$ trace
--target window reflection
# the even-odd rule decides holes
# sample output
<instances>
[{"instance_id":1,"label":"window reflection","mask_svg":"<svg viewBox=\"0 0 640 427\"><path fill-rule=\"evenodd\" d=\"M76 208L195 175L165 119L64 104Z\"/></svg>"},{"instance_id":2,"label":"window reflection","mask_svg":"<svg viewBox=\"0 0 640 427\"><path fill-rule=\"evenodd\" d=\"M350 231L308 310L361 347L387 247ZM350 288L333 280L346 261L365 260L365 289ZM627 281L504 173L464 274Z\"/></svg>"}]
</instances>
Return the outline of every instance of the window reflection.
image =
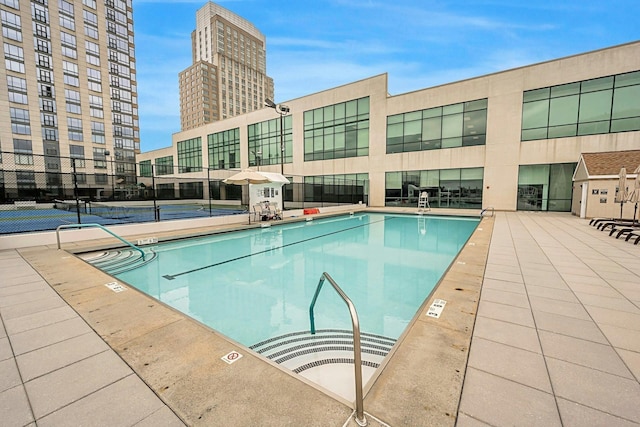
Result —
<instances>
[{"instance_id":1,"label":"window reflection","mask_svg":"<svg viewBox=\"0 0 640 427\"><path fill-rule=\"evenodd\" d=\"M487 99L472 101L389 116L387 120L387 154L476 145L484 145L486 141Z\"/></svg>"},{"instance_id":2,"label":"window reflection","mask_svg":"<svg viewBox=\"0 0 640 427\"><path fill-rule=\"evenodd\" d=\"M385 185L386 191L385 206L417 206L419 194L426 191L429 196L430 207L470 208L480 208L482 204L483 178L484 168L468 168L464 169L426 170L419 171L387 172Z\"/></svg>"},{"instance_id":3,"label":"window reflection","mask_svg":"<svg viewBox=\"0 0 640 427\"><path fill-rule=\"evenodd\" d=\"M521 141L563 137L640 130L640 71L628 73L524 92L523 100Z\"/></svg>"},{"instance_id":4,"label":"window reflection","mask_svg":"<svg viewBox=\"0 0 640 427\"><path fill-rule=\"evenodd\" d=\"M572 177L577 163L565 163L559 164L521 165L519 169L517 210L569 212L571 210L572 188Z\"/></svg>"}]
</instances>

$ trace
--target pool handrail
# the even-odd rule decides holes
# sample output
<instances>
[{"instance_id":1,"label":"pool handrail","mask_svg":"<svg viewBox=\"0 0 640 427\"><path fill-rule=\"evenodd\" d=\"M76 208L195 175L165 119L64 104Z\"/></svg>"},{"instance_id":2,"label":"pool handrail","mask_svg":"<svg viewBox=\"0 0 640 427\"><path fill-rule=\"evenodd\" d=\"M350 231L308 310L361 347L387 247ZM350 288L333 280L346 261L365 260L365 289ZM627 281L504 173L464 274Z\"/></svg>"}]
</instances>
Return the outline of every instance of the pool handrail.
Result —
<instances>
[{"instance_id":1,"label":"pool handrail","mask_svg":"<svg viewBox=\"0 0 640 427\"><path fill-rule=\"evenodd\" d=\"M360 330L358 316L355 307L350 299L331 277L327 272L323 272L321 276L311 303L309 309L311 334L315 334L316 330L315 327L314 314L313 310L325 279L328 280L334 289L348 306L352 322L353 331L354 351L355 384L356 412L355 420L358 425L363 427L369 425L364 414L363 403L362 376L361 353Z\"/></svg>"},{"instance_id":2,"label":"pool handrail","mask_svg":"<svg viewBox=\"0 0 640 427\"><path fill-rule=\"evenodd\" d=\"M481 218L484 214L485 212L490 210L491 212L491 216L494 216L495 212L495 209L492 207L487 207L483 209L482 209L480 213Z\"/></svg>"},{"instance_id":3,"label":"pool handrail","mask_svg":"<svg viewBox=\"0 0 640 427\"><path fill-rule=\"evenodd\" d=\"M101 229L119 240L133 249L141 253L143 261L145 258L145 254L143 250L124 239L100 224L92 223L86 224L65 224L61 225L56 228L57 247L59 251L61 248L60 237L59 232L61 229L76 228L97 228Z\"/></svg>"}]
</instances>

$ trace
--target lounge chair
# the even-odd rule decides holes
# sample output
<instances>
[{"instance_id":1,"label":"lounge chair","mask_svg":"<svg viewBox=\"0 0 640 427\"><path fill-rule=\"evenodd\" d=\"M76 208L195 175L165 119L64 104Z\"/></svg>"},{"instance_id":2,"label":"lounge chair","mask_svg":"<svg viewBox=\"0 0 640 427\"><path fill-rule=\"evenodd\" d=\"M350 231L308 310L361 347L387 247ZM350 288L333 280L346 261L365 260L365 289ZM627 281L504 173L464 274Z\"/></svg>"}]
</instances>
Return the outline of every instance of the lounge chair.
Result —
<instances>
[{"instance_id":1,"label":"lounge chair","mask_svg":"<svg viewBox=\"0 0 640 427\"><path fill-rule=\"evenodd\" d=\"M628 241L633 238L634 240L635 238L634 244L637 245L640 241L640 231L633 231L629 232L625 240L626 241Z\"/></svg>"},{"instance_id":2,"label":"lounge chair","mask_svg":"<svg viewBox=\"0 0 640 427\"><path fill-rule=\"evenodd\" d=\"M602 231L608 228L609 227L613 227L617 225L628 226L634 224L634 220L630 219L619 219L615 220L605 221L599 223L596 227L597 229Z\"/></svg>"},{"instance_id":3,"label":"lounge chair","mask_svg":"<svg viewBox=\"0 0 640 427\"><path fill-rule=\"evenodd\" d=\"M601 223L610 222L614 222L614 221L631 223L635 221L633 219L617 218L592 218L589 223L589 225L591 225L595 227L599 227L603 224Z\"/></svg>"},{"instance_id":4,"label":"lounge chair","mask_svg":"<svg viewBox=\"0 0 640 427\"><path fill-rule=\"evenodd\" d=\"M611 229L609 236L612 236L615 232L616 234L616 238L618 238L622 235L633 231L640 231L640 224L624 224L626 225L619 224L615 224Z\"/></svg>"}]
</instances>

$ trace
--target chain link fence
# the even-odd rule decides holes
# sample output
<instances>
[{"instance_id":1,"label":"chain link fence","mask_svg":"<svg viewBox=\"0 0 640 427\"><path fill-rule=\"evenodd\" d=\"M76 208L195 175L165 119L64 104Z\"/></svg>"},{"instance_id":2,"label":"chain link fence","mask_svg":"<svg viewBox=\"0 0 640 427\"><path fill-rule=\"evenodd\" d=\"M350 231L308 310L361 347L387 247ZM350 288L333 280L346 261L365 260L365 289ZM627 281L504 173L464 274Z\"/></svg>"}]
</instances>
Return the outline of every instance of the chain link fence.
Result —
<instances>
[{"instance_id":1,"label":"chain link fence","mask_svg":"<svg viewBox=\"0 0 640 427\"><path fill-rule=\"evenodd\" d=\"M220 177L221 171L202 169L186 174L176 166L167 165L156 171L146 165L110 159L91 159L50 156L16 152L0 152L0 235L6 234L53 230L60 225L94 223L106 225L242 214L248 213L249 197L248 186L226 185ZM331 185L294 182L282 187L284 210L366 202L365 182L331 180ZM226 171L230 175L235 171Z\"/></svg>"}]
</instances>

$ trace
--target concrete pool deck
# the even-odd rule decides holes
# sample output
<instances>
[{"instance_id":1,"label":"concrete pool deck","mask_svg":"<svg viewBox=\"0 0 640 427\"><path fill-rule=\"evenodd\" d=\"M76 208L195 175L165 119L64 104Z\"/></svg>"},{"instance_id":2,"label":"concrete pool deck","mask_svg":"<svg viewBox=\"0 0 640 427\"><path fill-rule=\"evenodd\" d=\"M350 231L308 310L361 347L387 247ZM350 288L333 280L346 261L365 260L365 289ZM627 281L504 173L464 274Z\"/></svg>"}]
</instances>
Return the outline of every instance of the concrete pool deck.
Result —
<instances>
[{"instance_id":1,"label":"concrete pool deck","mask_svg":"<svg viewBox=\"0 0 640 427\"><path fill-rule=\"evenodd\" d=\"M640 247L608 236L569 214L502 212L485 219L403 337L376 381L366 389L365 410L371 426L456 425L460 426L505 425L639 425L640 413ZM133 290L116 294L103 285L114 279L67 253L46 246L0 252L0 417L11 425L54 425L77 424L110 425L281 425L356 426L349 404L322 392L197 323ZM424 315L434 297L449 301L439 320ZM230 366L219 359L233 349L243 353L243 358Z\"/></svg>"}]
</instances>

